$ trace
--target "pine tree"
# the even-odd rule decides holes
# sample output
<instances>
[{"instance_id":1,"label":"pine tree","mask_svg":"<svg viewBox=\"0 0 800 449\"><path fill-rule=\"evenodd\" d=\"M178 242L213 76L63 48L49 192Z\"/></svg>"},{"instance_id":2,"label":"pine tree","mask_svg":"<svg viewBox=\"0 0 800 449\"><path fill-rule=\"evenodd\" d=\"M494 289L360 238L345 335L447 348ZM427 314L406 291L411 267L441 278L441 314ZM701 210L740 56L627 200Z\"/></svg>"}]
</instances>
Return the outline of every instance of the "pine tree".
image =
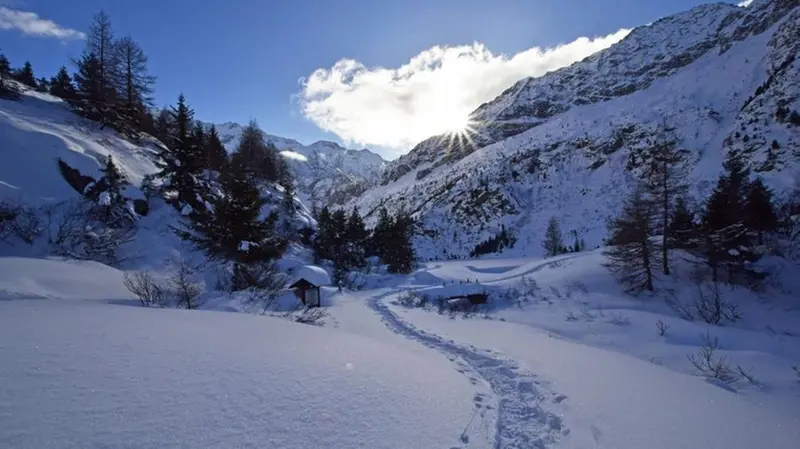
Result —
<instances>
[{"instance_id":1,"label":"pine tree","mask_svg":"<svg viewBox=\"0 0 800 449\"><path fill-rule=\"evenodd\" d=\"M0 52L0 98L15 99L17 98L19 94L13 84L9 83L10 75L10 64L5 55Z\"/></svg>"},{"instance_id":2,"label":"pine tree","mask_svg":"<svg viewBox=\"0 0 800 449\"><path fill-rule=\"evenodd\" d=\"M763 183L760 177L754 180L749 186L744 204L744 224L749 231L757 232L758 244L763 244L764 240L763 237L764 233L773 232L777 229L778 225L777 213L773 204L772 193Z\"/></svg>"},{"instance_id":3,"label":"pine tree","mask_svg":"<svg viewBox=\"0 0 800 449\"><path fill-rule=\"evenodd\" d=\"M205 150L206 159L206 168L210 170L219 172L225 167L228 161L228 155L226 150L220 139L219 135L214 125L211 125L207 135Z\"/></svg>"},{"instance_id":4,"label":"pine tree","mask_svg":"<svg viewBox=\"0 0 800 449\"><path fill-rule=\"evenodd\" d=\"M413 268L414 258L414 253L412 243L413 219L407 214L402 212L394 218L388 237L391 242L385 249L385 253L382 259L387 264L387 268L390 273L399 273L406 274L411 272Z\"/></svg>"},{"instance_id":5,"label":"pine tree","mask_svg":"<svg viewBox=\"0 0 800 449\"><path fill-rule=\"evenodd\" d=\"M747 245L747 235L744 223L744 202L749 183L749 172L742 159L737 153L730 152L723 166L724 172L720 177L715 188L707 202L702 224L705 245L701 248L705 254L707 264L711 267L714 281L718 280L718 265L723 262L728 265L729 278L733 279L736 272L740 270L744 262L742 252L742 248Z\"/></svg>"},{"instance_id":6,"label":"pine tree","mask_svg":"<svg viewBox=\"0 0 800 449\"><path fill-rule=\"evenodd\" d=\"M162 188L165 193L173 196L173 204L178 208L182 208L187 204L196 209L204 206L198 201L197 188L197 179L201 172L203 160L202 153L198 154L191 138L191 131L193 120L193 110L186 104L185 97L181 94L178 99L178 103L171 111L171 134L165 148L161 151L158 163L160 170L157 176L164 180Z\"/></svg>"},{"instance_id":7,"label":"pine tree","mask_svg":"<svg viewBox=\"0 0 800 449\"><path fill-rule=\"evenodd\" d=\"M390 235L393 224L393 220L385 208L381 208L379 211L379 217L376 225L373 231L370 247L369 254L377 256L382 259L387 252L388 248L392 244Z\"/></svg>"},{"instance_id":8,"label":"pine tree","mask_svg":"<svg viewBox=\"0 0 800 449\"><path fill-rule=\"evenodd\" d=\"M671 248L688 248L692 246L692 241L695 240L695 233L696 227L694 221L694 215L689 209L687 205L686 200L683 196L679 196L676 201L675 206L669 221L669 239L668 243Z\"/></svg>"},{"instance_id":9,"label":"pine tree","mask_svg":"<svg viewBox=\"0 0 800 449\"><path fill-rule=\"evenodd\" d=\"M78 100L76 105L81 113L91 119L99 121L104 125L117 125L120 117L116 107L117 95L119 80L118 65L116 60L115 43L110 20L107 14L102 11L94 16L93 21L87 34L86 48L81 59L75 62L78 72L75 77L76 88Z\"/></svg>"},{"instance_id":10,"label":"pine tree","mask_svg":"<svg viewBox=\"0 0 800 449\"><path fill-rule=\"evenodd\" d=\"M104 96L102 92L101 73L98 58L92 53L84 55L76 64L78 71L74 74L75 88L75 94L70 103L84 116L92 120L103 121L103 107L102 103ZM108 122L102 122L104 126Z\"/></svg>"},{"instance_id":11,"label":"pine tree","mask_svg":"<svg viewBox=\"0 0 800 449\"><path fill-rule=\"evenodd\" d=\"M621 216L613 220L609 226L611 234L610 245L604 252L609 261L607 266L629 292L654 291L653 267L657 257L657 249L650 239L653 229L655 211L652 202L645 196L644 187L638 186L630 198L624 203Z\"/></svg>"},{"instance_id":12,"label":"pine tree","mask_svg":"<svg viewBox=\"0 0 800 449\"><path fill-rule=\"evenodd\" d=\"M50 79L49 86L50 95L51 94L69 102L74 101L76 93L71 77L67 71L66 67L62 66L56 75Z\"/></svg>"},{"instance_id":13,"label":"pine tree","mask_svg":"<svg viewBox=\"0 0 800 449\"><path fill-rule=\"evenodd\" d=\"M334 212L331 216L330 229L331 233L330 238L331 252L330 256L334 266L334 281L337 283L343 280L346 272L350 265L351 257L346 236L347 226L347 217L344 211L340 209Z\"/></svg>"},{"instance_id":14,"label":"pine tree","mask_svg":"<svg viewBox=\"0 0 800 449\"><path fill-rule=\"evenodd\" d=\"M670 217L675 199L685 193L687 187L684 180L685 166L685 151L678 149L677 142L668 140L662 136L659 142L649 149L648 154L651 163L645 171L646 182L651 199L656 203L659 214L658 227L662 235L661 254L662 269L665 276L670 274L668 254L670 235Z\"/></svg>"},{"instance_id":15,"label":"pine tree","mask_svg":"<svg viewBox=\"0 0 800 449\"><path fill-rule=\"evenodd\" d=\"M332 228L332 217L330 211L327 206L322 209L318 215L317 222L318 227L314 237L313 247L317 261L326 260L331 260L333 251L332 247L335 236L335 232Z\"/></svg>"},{"instance_id":16,"label":"pine tree","mask_svg":"<svg viewBox=\"0 0 800 449\"><path fill-rule=\"evenodd\" d=\"M47 93L49 92L49 82L46 78L42 77L41 77L37 80L36 84L36 88L38 92Z\"/></svg>"},{"instance_id":17,"label":"pine tree","mask_svg":"<svg viewBox=\"0 0 800 449\"><path fill-rule=\"evenodd\" d=\"M346 231L345 235L348 246L349 260L349 265L353 268L362 269L366 264L366 248L368 243L369 235L364 222L358 211L358 209L354 207L347 221Z\"/></svg>"},{"instance_id":18,"label":"pine tree","mask_svg":"<svg viewBox=\"0 0 800 449\"><path fill-rule=\"evenodd\" d=\"M564 245L558 221L554 216L549 220L548 224L542 245L545 251L545 256L550 257L555 256L564 252Z\"/></svg>"},{"instance_id":19,"label":"pine tree","mask_svg":"<svg viewBox=\"0 0 800 449\"><path fill-rule=\"evenodd\" d=\"M0 78L4 78L10 76L11 69L10 67L10 63L6 56L1 52L0 53Z\"/></svg>"},{"instance_id":20,"label":"pine tree","mask_svg":"<svg viewBox=\"0 0 800 449\"><path fill-rule=\"evenodd\" d=\"M124 37L115 43L113 47L114 52L113 63L117 65L113 70L119 78L119 107L123 118L134 131L142 131L144 118L147 108L152 105L151 95L155 78L147 74L147 63L148 59L139 45L130 37Z\"/></svg>"},{"instance_id":21,"label":"pine tree","mask_svg":"<svg viewBox=\"0 0 800 449\"><path fill-rule=\"evenodd\" d=\"M162 108L156 116L154 125L155 131L155 137L164 144L167 145L171 144L172 128L172 118L170 112L167 108Z\"/></svg>"},{"instance_id":22,"label":"pine tree","mask_svg":"<svg viewBox=\"0 0 800 449\"><path fill-rule=\"evenodd\" d=\"M248 264L271 260L281 256L286 244L277 234L274 229L279 215L274 212L262 219L262 209L267 200L262 197L257 181L252 170L242 163L242 159L235 159L220 176L220 195L214 199L212 209L193 213L191 218L179 232L180 236L194 244L197 248L205 252L211 259L234 262L234 289L242 289L248 287Z\"/></svg>"},{"instance_id":23,"label":"pine tree","mask_svg":"<svg viewBox=\"0 0 800 449\"><path fill-rule=\"evenodd\" d=\"M37 88L37 84L35 76L30 62L26 61L22 68L14 72L13 77L15 80L29 87L33 88Z\"/></svg>"},{"instance_id":24,"label":"pine tree","mask_svg":"<svg viewBox=\"0 0 800 449\"><path fill-rule=\"evenodd\" d=\"M106 159L106 163L100 171L103 175L99 181L95 184L95 189L86 192L88 196L97 200L101 207L102 211L102 218L107 224L120 225L125 223L126 218L130 218L130 214L126 206L126 199L123 193L123 189L128 183L127 179L114 162L110 154Z\"/></svg>"}]
</instances>

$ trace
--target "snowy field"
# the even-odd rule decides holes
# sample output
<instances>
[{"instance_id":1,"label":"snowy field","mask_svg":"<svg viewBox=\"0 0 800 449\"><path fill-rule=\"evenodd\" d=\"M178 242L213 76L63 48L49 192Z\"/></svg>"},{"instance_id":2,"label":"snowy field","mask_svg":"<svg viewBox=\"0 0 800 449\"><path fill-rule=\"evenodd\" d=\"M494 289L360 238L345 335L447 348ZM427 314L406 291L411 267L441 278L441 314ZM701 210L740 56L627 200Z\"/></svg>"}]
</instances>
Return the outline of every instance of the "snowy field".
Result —
<instances>
[{"instance_id":1,"label":"snowy field","mask_svg":"<svg viewBox=\"0 0 800 449\"><path fill-rule=\"evenodd\" d=\"M741 322L723 327L686 322L653 301L622 296L601 265L599 252L552 260L510 259L434 262L407 277L383 278L377 287L354 292L326 289L324 303L330 316L323 328L252 314L138 308L123 288L120 271L95 263L17 258L0 258L0 447L15 448L74 447L475 448L794 448L800 436L800 377L791 368L800 364L800 310L790 296L761 298L738 295L745 315ZM400 306L396 300L404 291L478 281L492 291L517 286L523 278L536 280L540 291L520 306L498 304L488 317L439 314L434 310ZM686 356L696 350L705 330L720 338L720 352L752 372L755 380L724 384L691 374ZM660 337L655 326L658 319L668 324L666 335Z\"/></svg>"}]
</instances>

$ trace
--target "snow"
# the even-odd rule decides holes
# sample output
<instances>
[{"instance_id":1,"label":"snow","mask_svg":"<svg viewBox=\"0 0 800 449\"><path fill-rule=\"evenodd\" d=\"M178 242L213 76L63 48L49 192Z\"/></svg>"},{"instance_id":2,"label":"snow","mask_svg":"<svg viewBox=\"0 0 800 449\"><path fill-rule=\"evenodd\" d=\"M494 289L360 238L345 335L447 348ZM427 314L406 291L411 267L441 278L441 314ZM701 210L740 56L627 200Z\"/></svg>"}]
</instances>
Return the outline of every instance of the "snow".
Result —
<instances>
[{"instance_id":1,"label":"snow","mask_svg":"<svg viewBox=\"0 0 800 449\"><path fill-rule=\"evenodd\" d=\"M299 161L303 162L307 162L308 158L305 156L299 153L290 150L280 151L281 156L285 157L285 158Z\"/></svg>"},{"instance_id":2,"label":"snow","mask_svg":"<svg viewBox=\"0 0 800 449\"><path fill-rule=\"evenodd\" d=\"M99 196L98 200L98 204L104 206L109 206L111 203L111 198L109 193L107 192L102 192Z\"/></svg>"},{"instance_id":3,"label":"snow","mask_svg":"<svg viewBox=\"0 0 800 449\"><path fill-rule=\"evenodd\" d=\"M454 447L459 433L470 417L470 384L434 352L393 348L357 335L264 317L241 314L144 309L86 302L68 303L53 301L1 301L0 306L0 412L0 447L210 447L349 448ZM409 366L426 367L422 370L407 370Z\"/></svg>"},{"instance_id":4,"label":"snow","mask_svg":"<svg viewBox=\"0 0 800 449\"><path fill-rule=\"evenodd\" d=\"M322 267L311 265L305 265L297 268L292 275L294 280L304 279L317 286L322 286L331 285L331 279L328 273Z\"/></svg>"},{"instance_id":5,"label":"snow","mask_svg":"<svg viewBox=\"0 0 800 449\"><path fill-rule=\"evenodd\" d=\"M153 159L161 145L151 138L146 138L140 143L132 143L110 129L99 129L98 125L81 119L70 111L60 99L34 91L26 90L18 101L0 99L0 135L4 139L0 154L3 162L0 166L0 199L21 200L32 204L58 201L73 198L76 194L59 174L56 162L59 157L83 174L99 179L102 175L99 169L110 155L132 183L139 184L143 176L156 171Z\"/></svg>"},{"instance_id":6,"label":"snow","mask_svg":"<svg viewBox=\"0 0 800 449\"><path fill-rule=\"evenodd\" d=\"M270 317L236 313L140 308L122 285L122 272L97 263L0 257L0 317L0 447L18 447L309 447L354 448L438 447L481 448L679 448L742 449L755 447L794 448L800 431L800 392L792 366L800 365L800 304L792 281L800 271L796 265L768 259L761 268L778 276L762 298L742 288L731 293L745 316L741 322L715 326L681 320L657 297L628 298L609 275L599 251L542 260L529 258L430 262L409 276L375 275L359 293L326 288L322 310L329 314L323 329ZM486 318L479 314L469 318L399 305L395 299L407 289L438 295L488 290L494 311ZM753 373L757 383L725 384L692 374L685 356L696 352L704 331L720 338L720 354ZM659 287L685 298L693 286L671 278L659 279ZM328 277L320 266L295 265L297 277ZM221 297L205 308L236 310ZM668 333L659 337L655 322L667 323ZM686 268L678 263L675 276L683 276ZM501 295L516 288L516 298Z\"/></svg>"}]
</instances>

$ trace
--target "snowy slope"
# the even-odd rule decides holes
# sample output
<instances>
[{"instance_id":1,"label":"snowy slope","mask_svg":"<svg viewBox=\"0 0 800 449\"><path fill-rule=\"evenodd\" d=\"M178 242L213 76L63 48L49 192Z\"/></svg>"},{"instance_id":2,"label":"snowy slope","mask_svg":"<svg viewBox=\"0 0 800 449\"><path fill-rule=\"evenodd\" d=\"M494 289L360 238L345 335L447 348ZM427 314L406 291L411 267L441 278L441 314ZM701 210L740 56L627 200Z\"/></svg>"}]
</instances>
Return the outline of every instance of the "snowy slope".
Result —
<instances>
[{"instance_id":1,"label":"snowy slope","mask_svg":"<svg viewBox=\"0 0 800 449\"><path fill-rule=\"evenodd\" d=\"M462 362L465 375L477 376L491 384L493 394L501 398L499 416L504 425L499 431L500 447L516 447L522 435L536 447L583 448L717 448L721 449L761 447L792 448L800 435L800 387L794 367L800 362L798 341L800 313L796 292L780 293L770 290L761 297L743 289L723 294L742 308L743 321L718 327L681 320L659 298L628 298L608 273L599 251L547 260L507 259L433 262L422 268L394 291L409 289L424 292L433 284L470 281L482 283L487 289L519 288L523 279L538 282L539 290L520 306L497 302L489 320L480 314L470 318L436 313L436 307L411 309L396 304L392 294L384 294L368 302L390 326L400 333ZM740 366L754 376L755 384L743 379L731 386L695 375L686 356L696 353L706 332L720 340L716 357L728 357L733 367ZM676 277L668 281L681 298L691 294L691 286ZM660 320L668 325L664 337L659 335L656 324ZM785 274L785 281L798 274Z\"/></svg>"},{"instance_id":2,"label":"snowy slope","mask_svg":"<svg viewBox=\"0 0 800 449\"><path fill-rule=\"evenodd\" d=\"M503 226L517 236L517 245L509 254L535 254L541 252L540 241L550 217L558 217L566 234L577 233L592 248L606 237L605 222L615 214L634 181L639 153L664 125L690 154L689 180L695 198L707 194L729 150L745 153L752 169L781 195L792 187L800 169L800 127L775 114L779 105L800 112L800 60L795 58L800 48L800 6L793 0L762 0L744 8L723 4L705 5L637 29L619 43L569 67L535 78L523 80L473 113L472 146L457 136L431 138L388 166L382 185L365 193L353 203L374 220L379 206L410 211L419 219L421 231L416 247L422 258L465 257L480 242L497 234Z\"/></svg>"},{"instance_id":3,"label":"snowy slope","mask_svg":"<svg viewBox=\"0 0 800 449\"><path fill-rule=\"evenodd\" d=\"M161 144L153 139L145 139L138 144L123 138L117 133L109 129L103 130L96 124L78 117L59 98L27 89L18 101L0 100L0 198L36 203L74 198L76 194L58 173L57 164L59 157L82 173L96 178L100 177L99 170L109 154L121 170L134 185L139 185L143 176L157 171L153 162Z\"/></svg>"},{"instance_id":4,"label":"snowy slope","mask_svg":"<svg viewBox=\"0 0 800 449\"><path fill-rule=\"evenodd\" d=\"M309 203L309 198L316 197L318 206L328 204L342 204L372 186L377 184L387 163L381 156L367 149L356 150L345 148L333 142L325 141L318 141L308 145L304 145L292 139L266 134L266 140L272 142L287 160L296 174L299 192L304 202ZM241 136L244 126L236 123L227 122L215 125L227 150L234 150Z\"/></svg>"},{"instance_id":5,"label":"snowy slope","mask_svg":"<svg viewBox=\"0 0 800 449\"><path fill-rule=\"evenodd\" d=\"M352 333L304 325L273 318L243 314L152 309L107 304L97 296L94 283L61 285L62 298L0 300L0 445L5 448L129 447L146 448L188 447L367 448L453 447L471 415L473 387L438 354L385 331L385 340L375 340ZM74 266L65 266L78 280L108 276L108 269L94 265ZM19 266L39 270L53 270L52 261L30 260ZM0 292L17 281L4 269L0 271ZM21 261L5 260L3 268ZM475 447L489 447L486 438ZM26 286L16 283L18 292Z\"/></svg>"}]
</instances>

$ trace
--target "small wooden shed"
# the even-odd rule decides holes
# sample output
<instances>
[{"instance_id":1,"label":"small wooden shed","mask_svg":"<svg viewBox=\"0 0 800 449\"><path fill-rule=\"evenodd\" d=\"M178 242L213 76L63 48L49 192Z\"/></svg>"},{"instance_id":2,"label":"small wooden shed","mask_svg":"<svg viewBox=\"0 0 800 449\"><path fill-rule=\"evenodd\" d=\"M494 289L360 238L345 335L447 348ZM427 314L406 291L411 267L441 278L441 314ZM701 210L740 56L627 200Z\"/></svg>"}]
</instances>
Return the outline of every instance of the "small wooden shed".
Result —
<instances>
[{"instance_id":1,"label":"small wooden shed","mask_svg":"<svg viewBox=\"0 0 800 449\"><path fill-rule=\"evenodd\" d=\"M294 273L293 282L287 287L293 290L302 303L308 307L321 307L321 293L320 286L330 285L330 278L325 270L320 267L310 265L299 267L299 269Z\"/></svg>"}]
</instances>

